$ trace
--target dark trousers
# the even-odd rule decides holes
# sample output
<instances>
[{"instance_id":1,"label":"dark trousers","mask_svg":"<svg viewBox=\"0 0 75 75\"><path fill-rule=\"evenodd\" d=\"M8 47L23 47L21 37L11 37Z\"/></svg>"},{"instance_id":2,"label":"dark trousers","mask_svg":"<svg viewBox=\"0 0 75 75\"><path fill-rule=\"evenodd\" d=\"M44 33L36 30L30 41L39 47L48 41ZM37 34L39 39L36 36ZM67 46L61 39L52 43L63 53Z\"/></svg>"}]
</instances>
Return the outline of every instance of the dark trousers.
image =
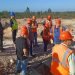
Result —
<instances>
[{"instance_id":1,"label":"dark trousers","mask_svg":"<svg viewBox=\"0 0 75 75\"><path fill-rule=\"evenodd\" d=\"M46 53L47 49L47 48L49 41L47 41L43 40L44 44L44 50Z\"/></svg>"},{"instance_id":2,"label":"dark trousers","mask_svg":"<svg viewBox=\"0 0 75 75\"><path fill-rule=\"evenodd\" d=\"M13 30L12 33L12 37L14 45L15 44L17 32L17 30Z\"/></svg>"},{"instance_id":3,"label":"dark trousers","mask_svg":"<svg viewBox=\"0 0 75 75\"><path fill-rule=\"evenodd\" d=\"M3 48L3 35L0 35L0 49L2 52Z\"/></svg>"},{"instance_id":4,"label":"dark trousers","mask_svg":"<svg viewBox=\"0 0 75 75\"><path fill-rule=\"evenodd\" d=\"M34 45L37 45L37 32L34 32L34 43L33 41Z\"/></svg>"},{"instance_id":5,"label":"dark trousers","mask_svg":"<svg viewBox=\"0 0 75 75\"><path fill-rule=\"evenodd\" d=\"M30 55L32 55L32 49L33 43L34 42L30 41Z\"/></svg>"}]
</instances>

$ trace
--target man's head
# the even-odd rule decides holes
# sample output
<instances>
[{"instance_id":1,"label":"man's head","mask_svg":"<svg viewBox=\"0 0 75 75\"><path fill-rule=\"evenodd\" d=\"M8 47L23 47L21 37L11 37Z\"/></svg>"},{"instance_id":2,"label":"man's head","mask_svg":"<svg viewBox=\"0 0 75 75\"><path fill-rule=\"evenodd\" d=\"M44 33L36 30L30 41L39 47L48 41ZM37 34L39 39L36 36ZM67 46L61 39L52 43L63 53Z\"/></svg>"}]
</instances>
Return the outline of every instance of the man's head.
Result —
<instances>
[{"instance_id":1,"label":"man's head","mask_svg":"<svg viewBox=\"0 0 75 75\"><path fill-rule=\"evenodd\" d=\"M27 24L30 25L32 24L32 21L29 17L27 20Z\"/></svg>"},{"instance_id":2,"label":"man's head","mask_svg":"<svg viewBox=\"0 0 75 75\"><path fill-rule=\"evenodd\" d=\"M15 13L14 12L10 12L10 15L11 19L15 18Z\"/></svg>"},{"instance_id":3,"label":"man's head","mask_svg":"<svg viewBox=\"0 0 75 75\"><path fill-rule=\"evenodd\" d=\"M47 17L47 20L51 21L49 20L51 20L51 16L49 14Z\"/></svg>"},{"instance_id":4,"label":"man's head","mask_svg":"<svg viewBox=\"0 0 75 75\"><path fill-rule=\"evenodd\" d=\"M21 33L19 34L23 37L27 38L28 36L28 31L26 26L22 26L21 29Z\"/></svg>"},{"instance_id":5,"label":"man's head","mask_svg":"<svg viewBox=\"0 0 75 75\"><path fill-rule=\"evenodd\" d=\"M59 39L64 43L69 46L70 45L71 45L73 37L70 33L69 31L63 31L60 35Z\"/></svg>"},{"instance_id":6,"label":"man's head","mask_svg":"<svg viewBox=\"0 0 75 75\"><path fill-rule=\"evenodd\" d=\"M58 18L56 18L55 20L55 24L58 28L61 24L61 20Z\"/></svg>"},{"instance_id":7,"label":"man's head","mask_svg":"<svg viewBox=\"0 0 75 75\"><path fill-rule=\"evenodd\" d=\"M35 21L36 19L36 17L34 16L32 16L32 21Z\"/></svg>"},{"instance_id":8,"label":"man's head","mask_svg":"<svg viewBox=\"0 0 75 75\"><path fill-rule=\"evenodd\" d=\"M52 26L52 21L46 21L45 24L49 24L49 28L53 27Z\"/></svg>"},{"instance_id":9,"label":"man's head","mask_svg":"<svg viewBox=\"0 0 75 75\"><path fill-rule=\"evenodd\" d=\"M12 19L15 19L15 17L13 16L9 17Z\"/></svg>"}]
</instances>

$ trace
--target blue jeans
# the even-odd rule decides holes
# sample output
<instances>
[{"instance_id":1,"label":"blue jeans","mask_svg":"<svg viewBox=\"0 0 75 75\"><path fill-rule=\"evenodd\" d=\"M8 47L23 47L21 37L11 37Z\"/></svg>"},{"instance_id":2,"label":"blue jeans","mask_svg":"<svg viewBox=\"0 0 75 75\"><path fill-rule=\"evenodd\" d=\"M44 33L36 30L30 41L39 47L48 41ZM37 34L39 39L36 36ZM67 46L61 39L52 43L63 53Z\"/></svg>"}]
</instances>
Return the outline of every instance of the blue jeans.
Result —
<instances>
[{"instance_id":1,"label":"blue jeans","mask_svg":"<svg viewBox=\"0 0 75 75\"><path fill-rule=\"evenodd\" d=\"M37 45L37 32L34 32L34 43L33 41L34 45Z\"/></svg>"},{"instance_id":2,"label":"blue jeans","mask_svg":"<svg viewBox=\"0 0 75 75\"><path fill-rule=\"evenodd\" d=\"M27 59L23 60L17 60L16 69L16 71L20 71L20 74L22 75L26 75L27 71L27 63L28 63Z\"/></svg>"},{"instance_id":3,"label":"blue jeans","mask_svg":"<svg viewBox=\"0 0 75 75\"><path fill-rule=\"evenodd\" d=\"M55 38L54 39L54 44L60 44L61 42L59 39Z\"/></svg>"}]
</instances>

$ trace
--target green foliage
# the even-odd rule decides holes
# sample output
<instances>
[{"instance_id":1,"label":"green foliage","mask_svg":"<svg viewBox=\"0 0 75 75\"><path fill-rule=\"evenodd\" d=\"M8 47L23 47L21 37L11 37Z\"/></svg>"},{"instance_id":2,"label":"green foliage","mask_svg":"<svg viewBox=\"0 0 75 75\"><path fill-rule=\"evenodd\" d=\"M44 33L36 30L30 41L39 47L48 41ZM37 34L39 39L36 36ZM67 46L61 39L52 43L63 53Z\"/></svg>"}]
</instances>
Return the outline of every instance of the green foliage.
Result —
<instances>
[{"instance_id":1,"label":"green foliage","mask_svg":"<svg viewBox=\"0 0 75 75\"><path fill-rule=\"evenodd\" d=\"M37 17L38 18L43 18L48 16L49 15L53 16L51 17L54 18L58 17L63 18L69 18L67 19L75 18L75 12L71 11L73 12L52 12L50 8L46 11L40 11L34 12L30 11L29 7L27 7L25 12L15 12L16 16L16 18L28 18L33 16L33 15ZM0 12L0 17L2 18L6 18L10 17L9 12L7 11L2 11L4 12Z\"/></svg>"}]
</instances>

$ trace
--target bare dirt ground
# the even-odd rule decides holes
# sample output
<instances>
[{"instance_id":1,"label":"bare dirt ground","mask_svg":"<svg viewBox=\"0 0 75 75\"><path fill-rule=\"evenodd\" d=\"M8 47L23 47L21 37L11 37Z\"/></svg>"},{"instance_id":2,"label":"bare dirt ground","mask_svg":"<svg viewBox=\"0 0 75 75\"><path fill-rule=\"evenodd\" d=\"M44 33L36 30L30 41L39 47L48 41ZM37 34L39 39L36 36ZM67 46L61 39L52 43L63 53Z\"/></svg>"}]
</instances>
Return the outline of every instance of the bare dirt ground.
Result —
<instances>
[{"instance_id":1,"label":"bare dirt ground","mask_svg":"<svg viewBox=\"0 0 75 75\"><path fill-rule=\"evenodd\" d=\"M5 48L4 52L0 53L0 60L3 64L6 70L6 73L8 71L8 73L11 73L10 75L16 75L12 73L15 71L16 70L12 68L15 66L11 67L8 67L9 60L12 58L14 58L16 61L16 53L12 40L4 40L4 48ZM50 58L51 48L50 44L48 47L48 52L44 52L43 49L43 45L42 41L39 41L42 39L38 39L39 45L39 47L34 47L33 49L33 53L37 55L36 56L35 58L29 57L29 65L31 68L35 68L33 67L37 68L34 66L38 65L39 68L40 65L38 64L40 64L48 58ZM7 70L8 68L9 70ZM8 75L10 74L6 74ZM11 68L13 69L10 69Z\"/></svg>"},{"instance_id":2,"label":"bare dirt ground","mask_svg":"<svg viewBox=\"0 0 75 75\"><path fill-rule=\"evenodd\" d=\"M40 33L43 29L43 26L39 24L38 31L38 41L39 47L34 47L33 49L33 53L37 55L36 56L35 58L29 57L29 62L30 72L32 68L33 69L37 71L37 75L46 75L46 73L44 73L44 70L47 70L46 72L48 72L49 65L50 65L51 56L50 52L51 53L52 44L51 46L49 43L48 47L48 51L45 53L43 50L43 44L42 39L40 35ZM3 74L0 74L0 75L16 75L13 73L15 70L15 67L13 66L9 66L9 61L12 57L13 58L16 60L16 51L13 44L11 36L11 28L10 27L6 27L4 31L4 38L3 45L5 49L4 52L0 53L0 62L3 62L1 63L0 64L0 73L3 71L5 71L2 73L9 71L7 72L11 72L11 74L5 74L7 73ZM74 30L75 26L75 19L67 20L69 19L63 19L62 21L62 25L63 25L67 26L71 31L73 28L73 34L75 37L75 30L74 32L75 28ZM17 22L18 20L19 28L20 29L21 24L22 25L26 25L26 19L18 19ZM19 36L20 30L19 30L18 31L17 38ZM6 24L9 24L9 20L4 20L8 23ZM42 21L40 20L42 19L37 19L38 22ZM44 61L45 62L48 61L46 65L46 62L44 65ZM4 21L3 19L3 23L6 23ZM54 21L53 19L53 23L54 25ZM29 74L32 75L34 74ZM46 66L47 64L48 66ZM12 69L13 67L14 69Z\"/></svg>"}]
</instances>

